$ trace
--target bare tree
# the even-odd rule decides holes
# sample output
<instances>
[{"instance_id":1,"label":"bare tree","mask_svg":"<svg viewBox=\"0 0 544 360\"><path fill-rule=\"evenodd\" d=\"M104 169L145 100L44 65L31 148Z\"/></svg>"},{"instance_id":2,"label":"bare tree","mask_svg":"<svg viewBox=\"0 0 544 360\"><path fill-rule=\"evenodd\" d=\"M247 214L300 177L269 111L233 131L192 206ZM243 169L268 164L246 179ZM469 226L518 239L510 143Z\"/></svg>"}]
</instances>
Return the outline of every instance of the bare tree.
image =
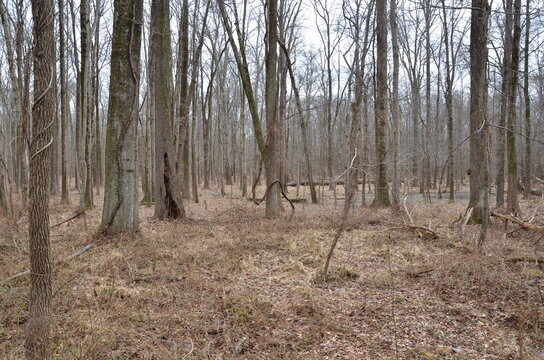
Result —
<instances>
[{"instance_id":1,"label":"bare tree","mask_svg":"<svg viewBox=\"0 0 544 360\"><path fill-rule=\"evenodd\" d=\"M186 217L182 200L180 196L181 192L179 178L175 168L175 155L172 134L173 121L171 51L170 20L169 2L165 0L153 0L151 11L151 50L150 57L152 64L151 68L152 74L154 106L155 136L155 218L160 219L170 218L174 219Z\"/></svg>"},{"instance_id":2,"label":"bare tree","mask_svg":"<svg viewBox=\"0 0 544 360\"><path fill-rule=\"evenodd\" d=\"M377 173L375 197L372 205L376 207L390 206L389 190L387 174L387 121L388 115L387 94L388 90L387 79L387 12L386 1L376 1L376 35L377 39L376 46L377 59L376 66L376 86L375 133L376 145Z\"/></svg>"},{"instance_id":3,"label":"bare tree","mask_svg":"<svg viewBox=\"0 0 544 360\"><path fill-rule=\"evenodd\" d=\"M80 129L82 145L81 151L82 157L81 165L82 175L81 179L82 183L80 191L80 209L87 209L93 207L91 150L92 122L92 118L90 115L90 96L89 89L90 67L90 45L89 0L82 0L80 4L80 27L81 33L80 37L81 45L81 58L79 91L80 101L79 99Z\"/></svg>"},{"instance_id":4,"label":"bare tree","mask_svg":"<svg viewBox=\"0 0 544 360\"><path fill-rule=\"evenodd\" d=\"M126 231L131 232L138 230L137 169L137 124L139 113L140 57L141 44L143 0L116 0L114 4L114 17L111 62L107 131L106 137L105 180L104 203L101 226L104 233L113 234Z\"/></svg>"},{"instance_id":5,"label":"bare tree","mask_svg":"<svg viewBox=\"0 0 544 360\"><path fill-rule=\"evenodd\" d=\"M502 77L501 92L501 99L499 119L498 139L497 150L497 177L496 182L497 186L496 203L496 207L502 207L504 203L505 164L506 136L506 119L508 108L510 85L509 86L511 68L512 42L512 28L513 14L512 12L513 0L505 0L505 7L504 34L504 41L503 58L501 66Z\"/></svg>"},{"instance_id":6,"label":"bare tree","mask_svg":"<svg viewBox=\"0 0 544 360\"><path fill-rule=\"evenodd\" d=\"M34 44L33 56L34 87L34 103L32 107L32 140L30 146L29 220L30 258L30 282L29 313L26 331L27 338L26 347L26 358L30 360L45 360L50 358L49 343L49 337L51 325L52 269L50 242L49 215L49 193L50 167L52 136L52 124L54 120L55 108L55 94L52 86L54 77L55 66L54 61L55 42L54 33L54 3L50 1L33 0L32 9Z\"/></svg>"},{"instance_id":7,"label":"bare tree","mask_svg":"<svg viewBox=\"0 0 544 360\"><path fill-rule=\"evenodd\" d=\"M489 133L487 121L487 74L488 52L487 47L489 6L487 0L472 0L471 30L470 43L470 65L471 85L470 108L470 198L468 207L473 208L472 215L472 222L482 223L482 232L478 243L481 247L485 239L489 217L489 203L488 199L489 187Z\"/></svg>"},{"instance_id":8,"label":"bare tree","mask_svg":"<svg viewBox=\"0 0 544 360\"><path fill-rule=\"evenodd\" d=\"M266 68L265 99L267 136L266 137L266 156L264 157L265 169L265 174L267 182L267 188L277 180L280 179L279 134L279 127L277 113L278 87L277 71L278 65L277 43L278 41L278 13L277 0L269 0L267 4L267 45ZM280 193L280 184L275 183L268 192L266 200L266 217L278 217L282 208Z\"/></svg>"},{"instance_id":9,"label":"bare tree","mask_svg":"<svg viewBox=\"0 0 544 360\"><path fill-rule=\"evenodd\" d=\"M514 0L514 27L511 60L511 71L509 72L510 78L508 82L510 86L507 111L507 132L506 136L507 144L507 158L508 180L507 203L507 211L514 214L518 214L520 212L518 196L518 169L516 149L516 115L517 92L519 75L518 74L520 58L521 18L521 0Z\"/></svg>"},{"instance_id":10,"label":"bare tree","mask_svg":"<svg viewBox=\"0 0 544 360\"><path fill-rule=\"evenodd\" d=\"M66 148L67 136L68 106L68 97L66 71L66 44L65 35L64 0L59 0L59 57L60 65L60 105L61 149L61 204L69 204L68 181Z\"/></svg>"},{"instance_id":11,"label":"bare tree","mask_svg":"<svg viewBox=\"0 0 544 360\"><path fill-rule=\"evenodd\" d=\"M399 167L400 155L400 117L399 94L399 78L400 56L398 37L397 10L397 0L390 0L390 17L391 37L393 54L393 75L391 101L391 109L393 128L393 146L394 168L393 185L392 190L393 206L395 210L399 210L400 206L400 171Z\"/></svg>"},{"instance_id":12,"label":"bare tree","mask_svg":"<svg viewBox=\"0 0 544 360\"><path fill-rule=\"evenodd\" d=\"M333 176L332 157L333 159L333 73L332 60L335 51L339 43L340 38L333 38L334 34L333 27L333 20L331 17L328 0L318 0L312 2L316 16L316 24L319 18L323 23L323 29L320 29L318 23L318 32L323 46L325 61L325 93L326 100L325 104L326 152L326 167L327 175L331 180ZM330 181L330 186L331 190L334 186L334 182Z\"/></svg>"},{"instance_id":13,"label":"bare tree","mask_svg":"<svg viewBox=\"0 0 544 360\"><path fill-rule=\"evenodd\" d=\"M525 116L525 166L524 170L523 183L525 191L525 197L527 197L531 194L532 174L531 168L532 166L531 138L532 134L531 127L531 101L529 87L530 87L529 80L529 74L530 70L529 66L530 50L530 27L531 21L530 4L530 0L526 0L525 32L524 67L524 86Z\"/></svg>"}]
</instances>

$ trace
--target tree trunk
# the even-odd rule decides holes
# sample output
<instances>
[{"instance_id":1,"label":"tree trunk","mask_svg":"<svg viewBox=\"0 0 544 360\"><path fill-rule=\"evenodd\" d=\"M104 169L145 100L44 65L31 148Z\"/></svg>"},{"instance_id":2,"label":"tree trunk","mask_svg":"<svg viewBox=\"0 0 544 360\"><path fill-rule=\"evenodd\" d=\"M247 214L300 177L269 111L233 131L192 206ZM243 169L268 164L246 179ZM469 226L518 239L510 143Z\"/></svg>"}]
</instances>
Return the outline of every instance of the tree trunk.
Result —
<instances>
[{"instance_id":1,"label":"tree trunk","mask_svg":"<svg viewBox=\"0 0 544 360\"><path fill-rule=\"evenodd\" d=\"M488 167L489 157L489 132L487 122L487 73L488 51L487 47L489 6L487 0L472 0L471 32L470 39L470 73L471 77L470 118L470 198L468 207L473 209L471 221L475 223L482 223L484 230L489 220L489 207L488 203L489 183ZM479 244L483 244L485 237L480 239Z\"/></svg>"},{"instance_id":2,"label":"tree trunk","mask_svg":"<svg viewBox=\"0 0 544 360\"><path fill-rule=\"evenodd\" d=\"M133 232L138 230L138 205L137 158L137 128L139 112L140 55L141 45L143 0L116 0L114 4L114 21L112 43L108 115L106 134L104 203L101 227L104 233L110 235L125 232Z\"/></svg>"},{"instance_id":3,"label":"tree trunk","mask_svg":"<svg viewBox=\"0 0 544 360\"><path fill-rule=\"evenodd\" d=\"M450 36L448 27L445 0L442 0L442 8L443 18L445 51L446 81L445 101L447 113L447 130L448 152L448 166L447 181L449 188L449 202L453 204L455 195L454 182L454 166L455 164L453 144L453 76L452 61L450 60L453 50L450 43Z\"/></svg>"},{"instance_id":4,"label":"tree trunk","mask_svg":"<svg viewBox=\"0 0 544 360\"><path fill-rule=\"evenodd\" d=\"M246 148L246 107L244 93L241 87L240 98L240 126L241 148L240 155L241 159L240 172L240 177L242 197L245 198L247 195L247 172L246 163L247 159Z\"/></svg>"},{"instance_id":5,"label":"tree trunk","mask_svg":"<svg viewBox=\"0 0 544 360\"><path fill-rule=\"evenodd\" d=\"M50 359L49 339L51 324L52 276L52 267L50 245L49 212L49 189L52 134L51 124L55 111L55 95L51 83L54 76L55 67L54 60L55 43L54 32L54 5L52 1L32 0L32 7L34 46L33 50L34 64L34 104L32 108L33 123L30 155L29 214L30 284L29 312L26 330L26 358L30 360L45 360Z\"/></svg>"},{"instance_id":6,"label":"tree trunk","mask_svg":"<svg viewBox=\"0 0 544 360\"><path fill-rule=\"evenodd\" d=\"M517 95L518 75L519 66L521 29L520 19L521 15L521 0L514 0L514 28L511 61L509 99L508 107L507 132L506 138L507 142L507 158L508 180L507 203L507 211L515 215L519 214L520 211L518 197L518 169L515 139L517 109L516 104Z\"/></svg>"},{"instance_id":7,"label":"tree trunk","mask_svg":"<svg viewBox=\"0 0 544 360\"><path fill-rule=\"evenodd\" d=\"M531 102L529 88L529 76L530 38L530 0L526 0L525 42L524 75L524 86L525 114L525 164L524 179L525 197L527 197L531 194L532 178L531 180L532 173L531 169L532 165L531 142L532 131L531 130Z\"/></svg>"},{"instance_id":8,"label":"tree trunk","mask_svg":"<svg viewBox=\"0 0 544 360\"><path fill-rule=\"evenodd\" d=\"M183 198L190 199L191 195L190 189L191 187L189 169L189 110L190 98L188 81L189 61L189 4L188 0L183 0L178 43L178 63L176 76L179 82L178 106L179 126L177 150L176 169L180 176Z\"/></svg>"},{"instance_id":9,"label":"tree trunk","mask_svg":"<svg viewBox=\"0 0 544 360\"><path fill-rule=\"evenodd\" d=\"M79 89L80 103L80 124L81 132L80 140L82 148L81 150L82 160L80 169L81 173L80 206L81 209L93 208L91 162L91 117L89 113L89 75L90 63L89 40L89 0L82 0L80 5L81 49L80 85Z\"/></svg>"},{"instance_id":10,"label":"tree trunk","mask_svg":"<svg viewBox=\"0 0 544 360\"><path fill-rule=\"evenodd\" d=\"M150 55L152 75L154 104L155 136L155 218L162 220L166 218L172 219L185 218L185 212L182 200L179 178L175 167L176 159L172 135L173 113L172 94L171 45L169 5L169 0L153 0L151 11L151 51Z\"/></svg>"},{"instance_id":11,"label":"tree trunk","mask_svg":"<svg viewBox=\"0 0 544 360\"><path fill-rule=\"evenodd\" d=\"M275 181L280 179L280 170L281 166L279 154L280 134L277 113L278 87L277 73L278 57L277 51L278 31L278 23L277 0L268 0L267 23L267 46L268 52L266 58L265 110L267 131L266 144L266 154L264 158L266 182L266 188ZM266 202L266 216L274 218L279 216L282 209L280 193L280 185L276 182L270 189L267 195Z\"/></svg>"},{"instance_id":12,"label":"tree trunk","mask_svg":"<svg viewBox=\"0 0 544 360\"><path fill-rule=\"evenodd\" d=\"M61 204L66 205L70 203L68 188L67 161L66 151L68 110L68 97L66 71L66 54L65 47L66 47L64 23L64 0L59 0L59 38L60 44L59 48L60 68L60 111L61 133Z\"/></svg>"},{"instance_id":13,"label":"tree trunk","mask_svg":"<svg viewBox=\"0 0 544 360\"><path fill-rule=\"evenodd\" d=\"M391 206L389 192L387 173L387 121L388 113L387 94L388 90L387 79L387 14L386 1L377 1L376 6L376 35L377 39L376 46L377 57L376 70L376 89L375 132L377 167L377 174L375 196L372 206L377 207Z\"/></svg>"},{"instance_id":14,"label":"tree trunk","mask_svg":"<svg viewBox=\"0 0 544 360\"><path fill-rule=\"evenodd\" d=\"M397 0L390 0L390 20L392 44L393 56L393 78L392 89L391 108L393 127L393 133L394 139L393 143L394 151L394 172L392 192L393 202L393 206L396 211L400 210L400 171L399 167L400 143L400 111L398 95L399 91L399 68L400 60L398 40L398 28L396 16L397 8Z\"/></svg>"},{"instance_id":15,"label":"tree trunk","mask_svg":"<svg viewBox=\"0 0 544 360\"><path fill-rule=\"evenodd\" d=\"M509 98L510 85L509 85L511 69L512 40L512 12L513 0L506 0L505 8L504 45L502 68L501 101L500 105L499 122L497 152L497 174L496 185L497 189L496 198L496 207L500 209L504 204L505 164L506 136L506 120Z\"/></svg>"}]
</instances>

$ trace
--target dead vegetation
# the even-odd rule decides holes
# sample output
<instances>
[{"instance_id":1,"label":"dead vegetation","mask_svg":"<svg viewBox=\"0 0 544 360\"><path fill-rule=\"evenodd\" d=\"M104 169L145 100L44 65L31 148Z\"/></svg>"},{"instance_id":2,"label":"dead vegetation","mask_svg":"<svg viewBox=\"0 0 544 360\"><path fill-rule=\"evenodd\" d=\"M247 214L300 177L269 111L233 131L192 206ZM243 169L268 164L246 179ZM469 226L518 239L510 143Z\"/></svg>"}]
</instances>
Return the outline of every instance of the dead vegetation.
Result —
<instances>
[{"instance_id":1,"label":"dead vegetation","mask_svg":"<svg viewBox=\"0 0 544 360\"><path fill-rule=\"evenodd\" d=\"M52 229L52 248L56 260L54 288L54 359L309 359L540 359L544 357L544 307L541 234L493 220L483 254L474 250L479 228L468 224L462 232L459 224L452 224L465 210L465 204L407 204L412 222L407 215L391 216L391 211L355 207L332 259L330 277L325 281L315 281L340 218L341 206L299 204L290 221L288 210L283 219L264 219L264 209L238 198L220 197L210 192L203 194L203 203L186 205L189 221L160 222L152 219L152 208L141 207L141 233L132 237L100 238L96 235L100 218L100 206ZM27 313L28 277L22 276L7 282L2 281L28 269L27 221L22 211L19 216L0 220L0 271L1 287L0 359L19 359L23 357L24 326ZM73 215L73 208L62 208L54 198L51 223L56 224ZM522 202L525 214L533 214L540 200ZM536 211L531 224L542 227L544 217ZM93 247L78 257L69 257L92 242Z\"/></svg>"}]
</instances>

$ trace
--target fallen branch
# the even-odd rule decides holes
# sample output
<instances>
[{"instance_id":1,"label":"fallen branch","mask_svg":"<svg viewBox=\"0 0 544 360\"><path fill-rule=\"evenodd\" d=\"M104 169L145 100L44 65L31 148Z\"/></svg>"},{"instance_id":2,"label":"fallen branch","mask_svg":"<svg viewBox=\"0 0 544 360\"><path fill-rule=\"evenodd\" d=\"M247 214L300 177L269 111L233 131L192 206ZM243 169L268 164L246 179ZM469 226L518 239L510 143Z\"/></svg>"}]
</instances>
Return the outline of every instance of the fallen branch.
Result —
<instances>
[{"instance_id":1,"label":"fallen branch","mask_svg":"<svg viewBox=\"0 0 544 360\"><path fill-rule=\"evenodd\" d=\"M93 248L94 244L89 244L78 250L66 258L67 259L56 261L55 266L73 259L81 255L89 250ZM30 273L30 270L27 270L11 276L2 281L2 283L7 283L18 278L26 275Z\"/></svg>"},{"instance_id":2,"label":"fallen branch","mask_svg":"<svg viewBox=\"0 0 544 360\"><path fill-rule=\"evenodd\" d=\"M182 277L174 276L170 275L152 274L150 275L143 276L141 277L137 277L132 279L131 282L143 282L157 280L163 280L178 281L182 281L185 279Z\"/></svg>"},{"instance_id":3,"label":"fallen branch","mask_svg":"<svg viewBox=\"0 0 544 360\"><path fill-rule=\"evenodd\" d=\"M529 230L544 234L544 228L533 225L527 222L525 222L513 216L509 215L502 214L495 212L491 212L491 216L498 218L506 222L510 221L511 222L519 225L528 230Z\"/></svg>"},{"instance_id":4,"label":"fallen branch","mask_svg":"<svg viewBox=\"0 0 544 360\"><path fill-rule=\"evenodd\" d=\"M423 275L431 272L434 271L434 268L429 268L425 269L417 271L407 271L407 276L413 278L417 278L422 276Z\"/></svg>"},{"instance_id":5,"label":"fallen branch","mask_svg":"<svg viewBox=\"0 0 544 360\"><path fill-rule=\"evenodd\" d=\"M63 260L57 262L57 264L61 263L62 262L66 262L75 258L79 256L93 248L94 245L92 244L87 244L87 245L81 248Z\"/></svg>"},{"instance_id":6,"label":"fallen branch","mask_svg":"<svg viewBox=\"0 0 544 360\"><path fill-rule=\"evenodd\" d=\"M514 257L512 258L506 259L506 262L514 263L521 262L529 262L536 263L540 265L544 265L544 258L523 257Z\"/></svg>"},{"instance_id":7,"label":"fallen branch","mask_svg":"<svg viewBox=\"0 0 544 360\"><path fill-rule=\"evenodd\" d=\"M79 210L76 214L69 218L54 225L50 227L51 229L59 226L63 224L73 220L79 217L84 214L85 214L85 210Z\"/></svg>"}]
</instances>

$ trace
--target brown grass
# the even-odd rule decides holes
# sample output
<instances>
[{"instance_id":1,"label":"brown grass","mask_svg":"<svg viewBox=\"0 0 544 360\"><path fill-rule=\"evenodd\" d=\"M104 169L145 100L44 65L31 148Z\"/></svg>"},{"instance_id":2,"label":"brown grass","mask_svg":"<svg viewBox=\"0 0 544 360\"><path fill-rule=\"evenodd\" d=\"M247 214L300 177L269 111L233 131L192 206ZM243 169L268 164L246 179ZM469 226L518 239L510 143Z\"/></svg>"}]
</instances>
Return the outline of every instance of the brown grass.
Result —
<instances>
[{"instance_id":1,"label":"brown grass","mask_svg":"<svg viewBox=\"0 0 544 360\"><path fill-rule=\"evenodd\" d=\"M504 260L514 256L544 257L541 236L493 221L483 254L473 251L478 227L468 226L464 235L453 222L464 210L464 204L408 204L415 222L436 231L443 236L436 240L399 227L408 219L392 215L389 210L374 210L357 207L334 255L331 276L327 281L315 281L339 219L340 206L299 204L290 222L288 210L281 220L264 219L264 207L239 198L221 197L210 191L202 194L203 203L186 205L190 220L159 223L154 220L152 208L141 207L141 235L106 239L95 236L100 218L100 206L81 217L52 230L52 245L55 259L62 259L91 241L97 246L80 257L56 267L54 283L54 327L51 351L56 359L333 359L544 359L543 270L532 263L509 263ZM0 359L23 359L24 324L27 316L28 277L23 277L2 286L0 308ZM28 268L27 217L20 208L17 215L0 220L0 280ZM55 197L51 205L52 225L72 215L75 207L61 207ZM525 214L531 215L541 200L521 201ZM544 216L537 214L534 223L544 225Z\"/></svg>"}]
</instances>

